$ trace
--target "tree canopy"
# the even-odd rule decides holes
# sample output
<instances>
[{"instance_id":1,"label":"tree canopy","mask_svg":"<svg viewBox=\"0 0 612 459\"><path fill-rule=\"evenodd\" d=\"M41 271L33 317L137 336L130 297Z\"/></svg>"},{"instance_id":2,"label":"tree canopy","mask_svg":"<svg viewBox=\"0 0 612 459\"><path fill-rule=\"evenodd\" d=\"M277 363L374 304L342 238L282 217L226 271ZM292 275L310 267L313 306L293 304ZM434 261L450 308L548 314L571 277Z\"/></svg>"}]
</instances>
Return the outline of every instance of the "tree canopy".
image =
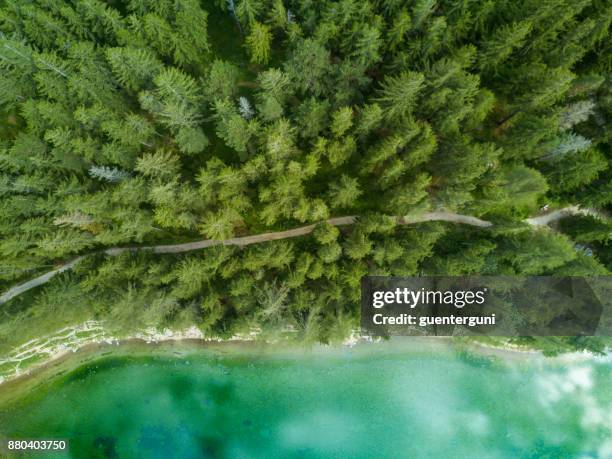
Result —
<instances>
[{"instance_id":1,"label":"tree canopy","mask_svg":"<svg viewBox=\"0 0 612 459\"><path fill-rule=\"evenodd\" d=\"M192 323L213 334L226 335L247 327L295 329L306 339L332 341L358 319L358 281L363 275L608 273L611 269L609 212L612 205L611 129L612 103L612 5L604 1L531 0L483 2L448 0L297 0L205 2L194 0L105 2L101 0L33 0L29 2L4 2L0 10L0 289L4 289L70 257L118 245L174 243L204 238L220 239L292 228L343 215L359 215L358 224L338 229L320 224L311 236L237 249L223 248L182 255L125 254L114 259L92 254L74 272L4 306L0 329L0 347L13 345L15 326L32 335L61 307L64 324L87 317L105 317L122 329ZM441 209L465 213L505 224L505 230L464 229L451 224L425 223L402 228L388 224L388 217ZM559 207L570 204L598 209L603 217L582 218L560 224L561 233L514 224L548 206Z\"/></svg>"}]
</instances>

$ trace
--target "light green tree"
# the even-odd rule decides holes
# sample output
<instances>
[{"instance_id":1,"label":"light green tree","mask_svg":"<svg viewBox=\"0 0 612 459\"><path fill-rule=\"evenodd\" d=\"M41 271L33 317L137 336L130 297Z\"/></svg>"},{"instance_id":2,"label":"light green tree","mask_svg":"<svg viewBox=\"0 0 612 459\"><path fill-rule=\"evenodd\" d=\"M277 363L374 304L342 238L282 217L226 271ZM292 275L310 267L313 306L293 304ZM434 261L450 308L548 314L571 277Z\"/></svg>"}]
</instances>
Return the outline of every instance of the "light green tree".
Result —
<instances>
[{"instance_id":1,"label":"light green tree","mask_svg":"<svg viewBox=\"0 0 612 459\"><path fill-rule=\"evenodd\" d=\"M250 32L246 39L246 44L251 56L251 62L261 64L266 64L270 58L272 35L268 26L255 21L252 23Z\"/></svg>"}]
</instances>

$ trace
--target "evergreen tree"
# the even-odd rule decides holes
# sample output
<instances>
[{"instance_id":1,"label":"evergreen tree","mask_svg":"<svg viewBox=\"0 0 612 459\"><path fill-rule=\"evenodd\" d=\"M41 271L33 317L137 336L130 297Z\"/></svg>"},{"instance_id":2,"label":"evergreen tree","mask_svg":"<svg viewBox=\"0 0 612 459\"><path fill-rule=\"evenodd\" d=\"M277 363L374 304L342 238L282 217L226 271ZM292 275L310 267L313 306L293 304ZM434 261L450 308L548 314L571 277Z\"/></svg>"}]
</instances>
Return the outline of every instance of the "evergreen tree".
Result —
<instances>
[{"instance_id":1,"label":"evergreen tree","mask_svg":"<svg viewBox=\"0 0 612 459\"><path fill-rule=\"evenodd\" d=\"M138 159L135 170L146 176L154 178L172 178L179 172L180 166L178 158L169 151L159 150L154 153L145 155Z\"/></svg>"},{"instance_id":2,"label":"evergreen tree","mask_svg":"<svg viewBox=\"0 0 612 459\"><path fill-rule=\"evenodd\" d=\"M251 31L246 39L246 43L251 55L251 61L255 63L264 64L268 62L270 58L270 55L272 36L268 26L254 21L251 26Z\"/></svg>"},{"instance_id":3,"label":"evergreen tree","mask_svg":"<svg viewBox=\"0 0 612 459\"><path fill-rule=\"evenodd\" d=\"M522 22L505 25L496 30L492 37L483 43L480 55L480 67L484 70L494 70L502 63L506 60L515 49L519 49L524 43L532 28L530 21L522 21Z\"/></svg>"},{"instance_id":4,"label":"evergreen tree","mask_svg":"<svg viewBox=\"0 0 612 459\"><path fill-rule=\"evenodd\" d=\"M358 199L362 193L357 179L350 177L346 175L342 175L339 181L331 183L329 192L330 198L330 202L333 208L344 208L348 207Z\"/></svg>"},{"instance_id":5,"label":"evergreen tree","mask_svg":"<svg viewBox=\"0 0 612 459\"><path fill-rule=\"evenodd\" d=\"M92 165L89 170L89 174L94 178L111 182L117 182L125 179L129 177L129 173L116 168L113 168L105 166L100 166Z\"/></svg>"},{"instance_id":6,"label":"evergreen tree","mask_svg":"<svg viewBox=\"0 0 612 459\"><path fill-rule=\"evenodd\" d=\"M430 0L354 0L307 2L232 0L204 4L196 0L101 2L97 0L5 2L0 8L0 286L2 292L75 256L85 256L70 274L54 277L44 288L13 299L0 320L0 350L32 335L96 317L117 328L197 326L212 335L226 336L254 325L271 334L274 327L293 326L304 340L334 341L358 321L359 279L366 274L396 275L449 274L571 275L606 274L612 267L607 219L575 216L549 228L532 229L522 221L547 203L554 209L573 204L608 216L612 202L609 119L611 115L610 5L600 1L455 2ZM114 258L118 247L150 247L208 239L220 240L293 229L301 225L318 224L312 233L288 240L254 244L235 252L227 247L167 255L136 250ZM461 213L494 222L489 229L445 222L398 225L398 218L424 211ZM339 228L320 222L340 216L356 218L354 223Z\"/></svg>"},{"instance_id":7,"label":"evergreen tree","mask_svg":"<svg viewBox=\"0 0 612 459\"><path fill-rule=\"evenodd\" d=\"M377 100L384 108L386 117L391 120L404 118L410 115L415 106L417 96L422 87L424 80L423 75L415 72L405 72L397 76L387 76L384 81L380 92L380 96Z\"/></svg>"}]
</instances>

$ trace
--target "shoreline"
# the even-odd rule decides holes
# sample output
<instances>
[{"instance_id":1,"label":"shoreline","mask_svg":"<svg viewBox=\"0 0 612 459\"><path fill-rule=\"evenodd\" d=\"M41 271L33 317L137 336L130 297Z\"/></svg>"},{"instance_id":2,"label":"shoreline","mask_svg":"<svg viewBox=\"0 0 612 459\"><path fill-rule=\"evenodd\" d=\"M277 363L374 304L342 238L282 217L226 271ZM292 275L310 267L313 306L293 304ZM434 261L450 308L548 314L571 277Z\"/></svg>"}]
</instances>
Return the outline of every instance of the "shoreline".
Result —
<instances>
[{"instance_id":1,"label":"shoreline","mask_svg":"<svg viewBox=\"0 0 612 459\"><path fill-rule=\"evenodd\" d=\"M241 336L236 336L226 339L206 337L195 326L179 331L166 330L159 332L153 329L147 329L131 335L121 336L114 336L107 334L100 322L90 321L79 325L65 328L53 334L33 339L14 349L4 358L0 358L0 366L6 366L13 365L13 371L4 375L0 371L0 387L12 381L24 378L41 370L59 360L64 360L77 353L100 347L115 347L132 343L138 343L151 345L172 342L195 342L207 344L226 342L252 342L258 333ZM21 363L29 360L35 361L22 369ZM87 335L79 338L79 333Z\"/></svg>"},{"instance_id":2,"label":"shoreline","mask_svg":"<svg viewBox=\"0 0 612 459\"><path fill-rule=\"evenodd\" d=\"M349 350L356 346L367 346L371 352L378 345L401 352L442 351L466 352L506 362L523 363L527 360L537 359L541 361L566 363L593 359L599 356L586 352L573 352L551 357L544 356L542 351L509 344L497 345L475 341L459 341L447 336L409 337L399 337L386 341L373 341L367 337L355 335L339 345L316 345L306 347L296 342L289 342L279 347L279 342L268 342L256 339L257 333L225 339L205 338L198 329L188 329L180 332L167 331L153 334L139 333L121 338L104 338L81 342L77 347L64 347L50 354L45 359L0 380L0 405L7 403L51 381L80 367L108 357L145 357L154 355L164 357L181 357L205 350L213 353L240 352L263 355L295 355L295 353L339 352Z\"/></svg>"},{"instance_id":3,"label":"shoreline","mask_svg":"<svg viewBox=\"0 0 612 459\"><path fill-rule=\"evenodd\" d=\"M180 357L205 349L222 353L224 347L227 352L231 346L252 345L253 341L226 340L222 341L193 338L171 338L158 341L147 341L141 338L127 337L113 342L91 342L85 343L77 349L68 349L55 353L51 357L33 365L22 372L6 378L0 382L0 406L7 404L51 382L57 378L72 372L85 365L92 364L99 360L115 357L119 358L155 356L170 357Z\"/></svg>"}]
</instances>

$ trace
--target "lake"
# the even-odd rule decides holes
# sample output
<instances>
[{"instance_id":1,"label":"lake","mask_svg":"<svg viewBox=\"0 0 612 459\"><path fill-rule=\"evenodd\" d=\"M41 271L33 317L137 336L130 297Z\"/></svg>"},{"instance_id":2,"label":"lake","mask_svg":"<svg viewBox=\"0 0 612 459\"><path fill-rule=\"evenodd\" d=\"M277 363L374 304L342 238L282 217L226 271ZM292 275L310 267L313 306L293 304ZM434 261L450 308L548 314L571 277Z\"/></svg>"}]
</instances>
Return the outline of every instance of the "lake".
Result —
<instances>
[{"instance_id":1,"label":"lake","mask_svg":"<svg viewBox=\"0 0 612 459\"><path fill-rule=\"evenodd\" d=\"M238 347L175 345L169 350L137 346L138 351L102 356L40 383L26 394L0 408L0 438L68 438L70 452L32 457L118 458L527 458L612 458L612 365L609 358L547 359L538 356L490 357L456 350L451 346L410 339L395 343L357 345L352 348L298 350L242 346Z\"/></svg>"}]
</instances>

